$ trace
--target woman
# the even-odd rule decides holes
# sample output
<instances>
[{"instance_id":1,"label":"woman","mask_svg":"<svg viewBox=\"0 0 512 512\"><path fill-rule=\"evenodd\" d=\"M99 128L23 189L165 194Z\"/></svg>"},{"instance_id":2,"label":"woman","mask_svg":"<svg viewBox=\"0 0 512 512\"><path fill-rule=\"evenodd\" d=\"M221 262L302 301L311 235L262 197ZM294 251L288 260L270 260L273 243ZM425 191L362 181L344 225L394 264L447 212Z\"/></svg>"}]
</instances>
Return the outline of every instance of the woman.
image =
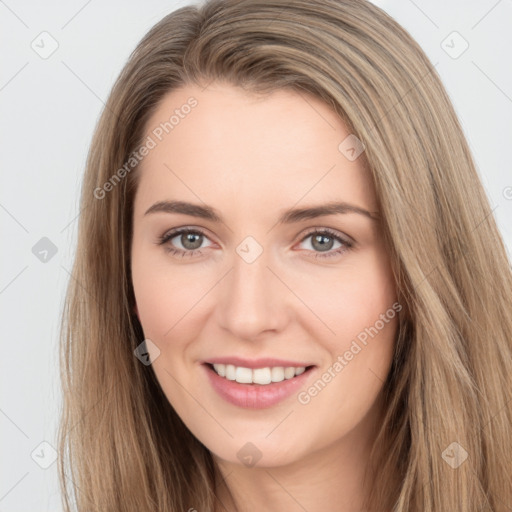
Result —
<instances>
[{"instance_id":1,"label":"woman","mask_svg":"<svg viewBox=\"0 0 512 512\"><path fill-rule=\"evenodd\" d=\"M509 403L512 386L512 282L509 262L458 120L433 66L407 32L380 9L365 1L211 1L199 7L184 7L163 18L141 41L115 84L92 141L83 187L78 246L62 334L64 409L60 432L60 470L66 511L74 492L78 510L241 510L503 511L512 508L512 414Z\"/></svg>"}]
</instances>

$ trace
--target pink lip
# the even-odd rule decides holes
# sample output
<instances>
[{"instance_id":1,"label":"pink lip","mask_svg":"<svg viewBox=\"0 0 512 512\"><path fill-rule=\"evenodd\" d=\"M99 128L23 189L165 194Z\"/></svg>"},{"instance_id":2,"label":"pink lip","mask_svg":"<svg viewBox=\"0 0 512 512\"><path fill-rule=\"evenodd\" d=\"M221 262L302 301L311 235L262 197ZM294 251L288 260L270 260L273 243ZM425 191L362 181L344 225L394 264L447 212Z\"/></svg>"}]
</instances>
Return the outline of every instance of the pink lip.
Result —
<instances>
[{"instance_id":1,"label":"pink lip","mask_svg":"<svg viewBox=\"0 0 512 512\"><path fill-rule=\"evenodd\" d=\"M203 361L203 363L218 364L231 364L236 366L254 369L256 368L275 367L305 367L312 366L314 364L295 361L272 358L263 358L251 360L238 357L216 357Z\"/></svg>"},{"instance_id":2,"label":"pink lip","mask_svg":"<svg viewBox=\"0 0 512 512\"><path fill-rule=\"evenodd\" d=\"M200 365L206 372L212 386L218 394L228 402L236 406L249 409L261 409L270 407L284 400L297 392L304 384L314 370L314 368L310 368L300 375L288 380L284 380L280 382L266 385L252 384L241 384L219 376L207 363ZM278 366L305 366L298 364L281 364L281 361ZM258 364L252 367L265 367L260 365L259 359ZM242 366L246 365L247 361L243 364L236 364Z\"/></svg>"}]
</instances>

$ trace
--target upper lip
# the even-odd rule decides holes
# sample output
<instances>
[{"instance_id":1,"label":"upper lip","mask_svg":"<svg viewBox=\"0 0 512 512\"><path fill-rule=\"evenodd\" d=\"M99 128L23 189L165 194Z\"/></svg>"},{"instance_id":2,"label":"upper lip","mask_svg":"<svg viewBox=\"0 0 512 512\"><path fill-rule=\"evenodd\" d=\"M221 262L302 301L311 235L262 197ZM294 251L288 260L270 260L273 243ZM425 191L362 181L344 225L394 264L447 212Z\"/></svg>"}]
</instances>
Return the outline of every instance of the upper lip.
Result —
<instances>
[{"instance_id":1,"label":"upper lip","mask_svg":"<svg viewBox=\"0 0 512 512\"><path fill-rule=\"evenodd\" d=\"M203 364L230 364L235 366L256 369L254 368L277 367L302 367L315 366L311 363L306 363L298 361L288 360L273 358L243 359L245 358L230 356L225 357L220 357L210 358L207 360L203 361Z\"/></svg>"}]
</instances>

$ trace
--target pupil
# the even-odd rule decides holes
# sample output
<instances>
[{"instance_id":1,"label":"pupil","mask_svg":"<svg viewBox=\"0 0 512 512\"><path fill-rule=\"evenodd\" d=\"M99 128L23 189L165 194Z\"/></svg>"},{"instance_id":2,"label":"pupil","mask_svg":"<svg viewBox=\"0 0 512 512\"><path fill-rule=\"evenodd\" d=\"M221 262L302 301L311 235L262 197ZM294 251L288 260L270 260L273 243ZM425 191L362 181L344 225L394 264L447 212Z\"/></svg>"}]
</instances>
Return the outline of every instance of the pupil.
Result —
<instances>
[{"instance_id":1,"label":"pupil","mask_svg":"<svg viewBox=\"0 0 512 512\"><path fill-rule=\"evenodd\" d=\"M198 238L200 242L202 235L198 234L191 233L187 233L187 234L182 235L182 243L184 247L193 250L199 248L201 245L201 243L197 244ZM193 245L192 247L188 246L189 242ZM196 238L195 242L194 239L194 237L196 237ZM196 244L194 247L194 242Z\"/></svg>"},{"instance_id":2,"label":"pupil","mask_svg":"<svg viewBox=\"0 0 512 512\"><path fill-rule=\"evenodd\" d=\"M321 244L317 247L322 251L330 250L332 247L333 241L332 237L320 234L321 235L316 235L313 239L313 245L314 247L316 242L319 242ZM330 243L325 244L326 239L330 240Z\"/></svg>"}]
</instances>

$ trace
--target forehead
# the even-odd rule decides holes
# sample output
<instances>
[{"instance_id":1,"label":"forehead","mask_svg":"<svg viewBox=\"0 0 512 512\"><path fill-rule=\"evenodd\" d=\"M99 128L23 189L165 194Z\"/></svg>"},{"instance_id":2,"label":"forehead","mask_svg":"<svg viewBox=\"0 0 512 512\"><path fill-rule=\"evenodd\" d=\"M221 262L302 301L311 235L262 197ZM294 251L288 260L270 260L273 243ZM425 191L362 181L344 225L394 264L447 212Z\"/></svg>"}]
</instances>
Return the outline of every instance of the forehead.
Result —
<instances>
[{"instance_id":1,"label":"forehead","mask_svg":"<svg viewBox=\"0 0 512 512\"><path fill-rule=\"evenodd\" d=\"M363 152L357 160L350 161L338 146L351 134L346 126L330 107L314 96L289 90L279 90L265 96L252 94L227 84L213 83L205 89L191 85L172 91L164 97L146 125L145 140L150 137L155 145L143 159L139 167L140 177L138 196L148 201L162 199L200 199L221 209L226 205L251 207L292 205L302 198L308 201L348 200L361 206L375 209L375 196Z\"/></svg>"}]
</instances>

